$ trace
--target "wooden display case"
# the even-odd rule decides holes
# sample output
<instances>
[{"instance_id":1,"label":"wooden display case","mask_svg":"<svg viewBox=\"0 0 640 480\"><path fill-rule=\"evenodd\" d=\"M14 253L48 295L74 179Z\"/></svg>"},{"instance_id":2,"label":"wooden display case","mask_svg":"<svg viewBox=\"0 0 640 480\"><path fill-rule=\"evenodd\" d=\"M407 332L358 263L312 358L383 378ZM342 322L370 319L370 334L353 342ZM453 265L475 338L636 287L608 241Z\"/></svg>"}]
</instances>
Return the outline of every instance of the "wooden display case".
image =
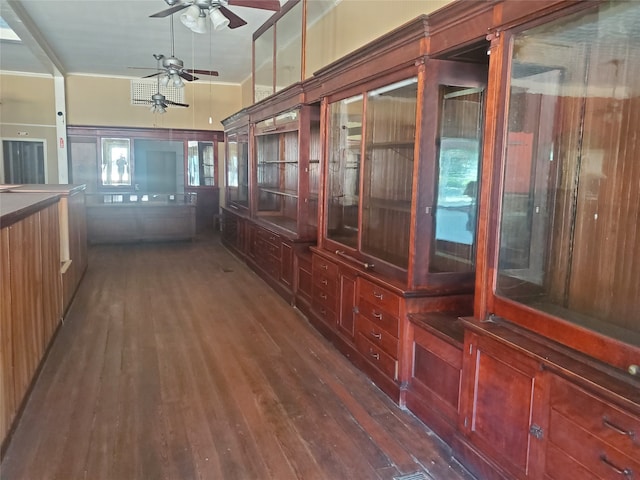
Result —
<instances>
[{"instance_id":1,"label":"wooden display case","mask_svg":"<svg viewBox=\"0 0 640 480\"><path fill-rule=\"evenodd\" d=\"M253 205L253 215L262 222L293 239L315 239L317 228L317 197L319 174L319 158L316 153L319 140L319 107L304 105L258 121L253 126L253 155L255 182Z\"/></svg>"},{"instance_id":2,"label":"wooden display case","mask_svg":"<svg viewBox=\"0 0 640 480\"><path fill-rule=\"evenodd\" d=\"M249 184L250 180L249 165L249 117L245 110L244 110L222 121L225 128L225 148L226 152L225 161L225 175L226 207L235 210L243 212L248 212L249 208L250 188Z\"/></svg>"}]
</instances>

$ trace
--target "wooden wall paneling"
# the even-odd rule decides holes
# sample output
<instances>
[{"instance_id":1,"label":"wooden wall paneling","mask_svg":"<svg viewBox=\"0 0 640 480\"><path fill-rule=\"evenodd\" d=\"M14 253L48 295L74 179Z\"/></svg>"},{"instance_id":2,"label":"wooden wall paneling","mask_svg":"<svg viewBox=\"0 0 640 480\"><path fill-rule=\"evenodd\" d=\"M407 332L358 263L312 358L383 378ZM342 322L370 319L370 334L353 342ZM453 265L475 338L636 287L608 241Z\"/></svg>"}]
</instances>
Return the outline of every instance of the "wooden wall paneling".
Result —
<instances>
[{"instance_id":1,"label":"wooden wall paneling","mask_svg":"<svg viewBox=\"0 0 640 480\"><path fill-rule=\"evenodd\" d=\"M39 214L35 213L9 227L9 259L11 282L12 307L11 322L13 345L14 385L14 400L16 407L20 405L28 389L43 352L43 315L41 246Z\"/></svg>"},{"instance_id":2,"label":"wooden wall paneling","mask_svg":"<svg viewBox=\"0 0 640 480\"><path fill-rule=\"evenodd\" d=\"M52 205L40 211L40 230L42 285L42 354L45 351L62 318L63 306L63 301L60 253L60 237L57 205Z\"/></svg>"},{"instance_id":3,"label":"wooden wall paneling","mask_svg":"<svg viewBox=\"0 0 640 480\"><path fill-rule=\"evenodd\" d=\"M16 403L14 391L13 344L11 286L9 228L2 228L0 232L0 447L10 428L16 411Z\"/></svg>"}]
</instances>

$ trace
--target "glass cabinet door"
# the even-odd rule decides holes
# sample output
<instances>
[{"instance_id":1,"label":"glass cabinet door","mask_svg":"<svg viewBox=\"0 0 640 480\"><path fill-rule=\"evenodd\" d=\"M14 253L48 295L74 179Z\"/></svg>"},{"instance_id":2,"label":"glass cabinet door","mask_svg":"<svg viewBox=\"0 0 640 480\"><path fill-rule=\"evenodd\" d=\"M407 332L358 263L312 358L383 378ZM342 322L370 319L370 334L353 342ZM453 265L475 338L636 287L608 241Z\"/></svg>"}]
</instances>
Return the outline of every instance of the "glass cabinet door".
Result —
<instances>
[{"instance_id":1,"label":"glass cabinet door","mask_svg":"<svg viewBox=\"0 0 640 480\"><path fill-rule=\"evenodd\" d=\"M415 140L417 96L417 77L368 92L367 97L365 131L365 157L363 175L362 216L362 252L402 268L407 268L409 252Z\"/></svg>"},{"instance_id":2,"label":"glass cabinet door","mask_svg":"<svg viewBox=\"0 0 640 480\"><path fill-rule=\"evenodd\" d=\"M257 215L263 217L268 221L292 232L297 233L299 164L299 142L297 126L298 115L295 110L256 125L255 147L256 151L257 201ZM291 125L295 125L296 129L290 131ZM279 130L282 125L284 129Z\"/></svg>"},{"instance_id":3,"label":"glass cabinet door","mask_svg":"<svg viewBox=\"0 0 640 480\"><path fill-rule=\"evenodd\" d=\"M439 85L440 116L437 141L439 147L437 155L437 189L434 203L435 237L432 242L431 256L428 269L433 273L444 272L471 272L475 270L475 257L478 185L480 169L481 141L483 118L484 88Z\"/></svg>"},{"instance_id":4,"label":"glass cabinet door","mask_svg":"<svg viewBox=\"0 0 640 480\"><path fill-rule=\"evenodd\" d=\"M227 201L231 204L239 205L248 208L249 204L249 173L248 136L247 132L230 133L227 137L227 169L226 173L227 179Z\"/></svg>"},{"instance_id":5,"label":"glass cabinet door","mask_svg":"<svg viewBox=\"0 0 640 480\"><path fill-rule=\"evenodd\" d=\"M359 95L329 105L329 129L327 183L327 238L354 249L358 247L359 213L360 170L363 111L363 95Z\"/></svg>"},{"instance_id":6,"label":"glass cabinet door","mask_svg":"<svg viewBox=\"0 0 640 480\"><path fill-rule=\"evenodd\" d=\"M592 9L517 33L513 38L507 126L504 153L504 170L495 293L499 300L506 299L549 316L558 317L629 344L640 346L640 176L638 153L640 149L639 93L640 61L640 5L636 2L606 2Z\"/></svg>"}]
</instances>

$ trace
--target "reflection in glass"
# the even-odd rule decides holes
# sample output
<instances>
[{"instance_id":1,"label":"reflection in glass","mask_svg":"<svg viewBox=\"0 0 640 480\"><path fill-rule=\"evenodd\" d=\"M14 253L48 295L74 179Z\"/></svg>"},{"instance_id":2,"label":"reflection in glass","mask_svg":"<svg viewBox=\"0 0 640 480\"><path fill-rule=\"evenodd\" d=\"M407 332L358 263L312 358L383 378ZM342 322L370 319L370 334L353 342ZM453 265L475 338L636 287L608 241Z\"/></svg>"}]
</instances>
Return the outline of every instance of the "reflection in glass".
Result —
<instances>
[{"instance_id":1,"label":"reflection in glass","mask_svg":"<svg viewBox=\"0 0 640 480\"><path fill-rule=\"evenodd\" d=\"M103 138L102 142L101 185L131 185L130 143L130 139L120 138Z\"/></svg>"},{"instance_id":2,"label":"reflection in glass","mask_svg":"<svg viewBox=\"0 0 640 480\"><path fill-rule=\"evenodd\" d=\"M366 132L363 192L362 251L400 267L407 268L408 264L411 218L417 98L417 78L412 79L394 84L369 92L367 96Z\"/></svg>"},{"instance_id":3,"label":"reflection in glass","mask_svg":"<svg viewBox=\"0 0 640 480\"><path fill-rule=\"evenodd\" d=\"M301 80L302 51L303 7L303 2L299 2L282 17L278 21L276 25L276 92Z\"/></svg>"},{"instance_id":4,"label":"reflection in glass","mask_svg":"<svg viewBox=\"0 0 640 480\"><path fill-rule=\"evenodd\" d=\"M188 186L211 186L215 185L214 160L213 142L208 142L188 141Z\"/></svg>"},{"instance_id":5,"label":"reflection in glass","mask_svg":"<svg viewBox=\"0 0 640 480\"><path fill-rule=\"evenodd\" d=\"M359 95L331 104L329 108L328 186L327 213L327 238L353 248L357 248L358 236L358 217L361 150L363 107L363 96Z\"/></svg>"},{"instance_id":6,"label":"reflection in glass","mask_svg":"<svg viewBox=\"0 0 640 480\"><path fill-rule=\"evenodd\" d=\"M483 100L483 90L475 88L440 86L440 103L441 107L439 128L438 185L435 203L435 243L431 253L430 272L457 272L474 271L479 169L480 164Z\"/></svg>"},{"instance_id":7,"label":"reflection in glass","mask_svg":"<svg viewBox=\"0 0 640 480\"><path fill-rule=\"evenodd\" d=\"M272 26L256 39L254 43L255 52L254 55L254 80L255 84L254 95L254 102L257 102L265 98L274 93L274 74L273 69L274 63L274 36L275 28Z\"/></svg>"},{"instance_id":8,"label":"reflection in glass","mask_svg":"<svg viewBox=\"0 0 640 480\"><path fill-rule=\"evenodd\" d=\"M497 294L553 315L561 317L632 344L640 345L640 177L640 164L637 153L640 149L640 122L637 118L640 106L640 6L637 2L604 3L588 11L520 33L514 38L503 185Z\"/></svg>"}]
</instances>

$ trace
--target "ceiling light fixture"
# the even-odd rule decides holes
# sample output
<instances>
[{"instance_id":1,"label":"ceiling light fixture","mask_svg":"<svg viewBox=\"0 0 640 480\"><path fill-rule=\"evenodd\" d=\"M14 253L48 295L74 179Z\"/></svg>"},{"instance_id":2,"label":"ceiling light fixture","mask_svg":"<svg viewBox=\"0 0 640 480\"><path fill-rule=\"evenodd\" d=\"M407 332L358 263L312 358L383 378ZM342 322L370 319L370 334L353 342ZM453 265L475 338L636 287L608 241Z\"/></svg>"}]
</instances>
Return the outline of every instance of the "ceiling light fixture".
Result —
<instances>
[{"instance_id":1,"label":"ceiling light fixture","mask_svg":"<svg viewBox=\"0 0 640 480\"><path fill-rule=\"evenodd\" d=\"M209 9L209 17L212 24L215 30L220 30L228 26L230 22L228 18L221 13L218 8L213 7Z\"/></svg>"}]
</instances>

